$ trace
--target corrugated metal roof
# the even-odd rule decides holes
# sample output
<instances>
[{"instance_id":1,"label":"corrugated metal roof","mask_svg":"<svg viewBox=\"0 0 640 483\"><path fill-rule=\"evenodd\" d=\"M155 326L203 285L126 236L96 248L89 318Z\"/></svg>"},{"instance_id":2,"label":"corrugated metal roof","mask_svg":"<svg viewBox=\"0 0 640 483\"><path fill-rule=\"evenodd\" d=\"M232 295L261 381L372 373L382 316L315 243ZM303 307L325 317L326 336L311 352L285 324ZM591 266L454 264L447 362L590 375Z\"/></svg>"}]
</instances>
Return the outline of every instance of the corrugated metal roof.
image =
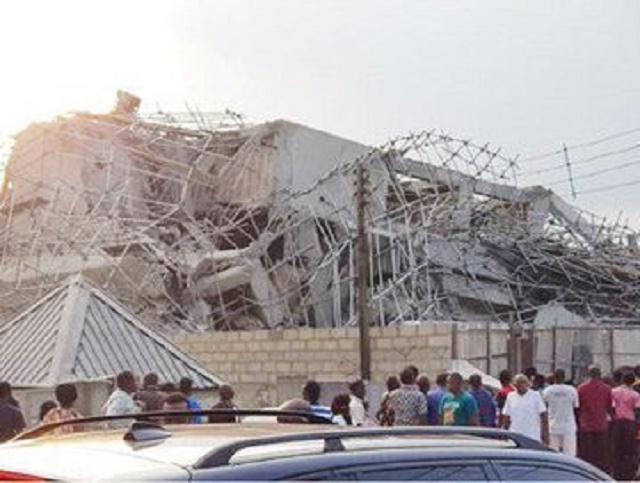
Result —
<instances>
[{"instance_id":1,"label":"corrugated metal roof","mask_svg":"<svg viewBox=\"0 0 640 483\"><path fill-rule=\"evenodd\" d=\"M61 288L55 290L10 323L0 328L0 380L19 381L29 381L34 385L44 384L50 370L58 332L66 291ZM30 354L29 358L24 356Z\"/></svg>"},{"instance_id":2,"label":"corrugated metal roof","mask_svg":"<svg viewBox=\"0 0 640 483\"><path fill-rule=\"evenodd\" d=\"M78 276L73 281L49 294L0 330L0 380L9 380L13 385L30 386L51 386L64 382L93 380L115 375L124 370L129 370L140 376L155 371L163 381L178 382L181 377L187 376L193 379L195 388L219 387L222 381L157 333L152 331L105 294Z\"/></svg>"}]
</instances>

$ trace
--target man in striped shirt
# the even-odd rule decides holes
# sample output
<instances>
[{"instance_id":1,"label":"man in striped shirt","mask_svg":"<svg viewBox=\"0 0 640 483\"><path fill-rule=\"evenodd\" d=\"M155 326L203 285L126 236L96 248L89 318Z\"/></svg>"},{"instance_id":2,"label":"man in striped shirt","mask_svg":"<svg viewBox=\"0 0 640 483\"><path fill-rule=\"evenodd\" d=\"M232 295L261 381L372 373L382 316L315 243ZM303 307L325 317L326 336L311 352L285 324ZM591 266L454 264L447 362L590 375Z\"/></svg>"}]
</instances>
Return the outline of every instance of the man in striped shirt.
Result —
<instances>
[{"instance_id":1,"label":"man in striped shirt","mask_svg":"<svg viewBox=\"0 0 640 483\"><path fill-rule=\"evenodd\" d=\"M320 384L314 380L309 380L304 385L302 389L302 398L308 402L314 415L326 418L330 420L332 419L332 414L331 409L320 404L319 402L321 391Z\"/></svg>"}]
</instances>

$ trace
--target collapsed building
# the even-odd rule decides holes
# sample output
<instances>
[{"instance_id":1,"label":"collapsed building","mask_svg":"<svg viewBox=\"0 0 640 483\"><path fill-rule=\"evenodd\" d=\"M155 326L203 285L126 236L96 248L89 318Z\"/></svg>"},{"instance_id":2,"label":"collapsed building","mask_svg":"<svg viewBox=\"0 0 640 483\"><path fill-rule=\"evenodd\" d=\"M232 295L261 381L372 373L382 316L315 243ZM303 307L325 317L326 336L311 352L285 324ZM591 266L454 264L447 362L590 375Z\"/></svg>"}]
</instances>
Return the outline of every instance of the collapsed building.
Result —
<instances>
[{"instance_id":1,"label":"collapsed building","mask_svg":"<svg viewBox=\"0 0 640 483\"><path fill-rule=\"evenodd\" d=\"M189 116L139 116L136 98L122 93L117 110L109 114L75 114L31 126L17 135L5 168L0 211L0 320L7 320L36 299L78 273L108 293L147 323L166 330L179 329L193 331L296 327L341 327L356 322L356 206L366 202L366 229L369 242L368 288L372 322L377 325L461 320L529 323L562 313L585 322L639 324L640 265L636 233L627 228L610 226L578 209L544 187L517 187L517 161L489 148L431 130L399 138L376 149L291 122L278 121L255 125L193 113ZM367 189L356 198L355 168L366 172Z\"/></svg>"}]
</instances>

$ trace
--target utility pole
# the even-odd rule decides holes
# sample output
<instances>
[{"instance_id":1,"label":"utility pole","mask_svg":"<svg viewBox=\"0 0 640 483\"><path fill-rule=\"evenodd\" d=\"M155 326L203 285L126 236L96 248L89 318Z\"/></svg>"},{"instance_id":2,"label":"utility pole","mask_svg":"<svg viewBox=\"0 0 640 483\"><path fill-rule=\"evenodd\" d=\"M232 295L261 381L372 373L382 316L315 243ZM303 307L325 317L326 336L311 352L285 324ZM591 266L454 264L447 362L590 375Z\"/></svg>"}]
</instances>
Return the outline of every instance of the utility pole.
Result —
<instances>
[{"instance_id":1,"label":"utility pole","mask_svg":"<svg viewBox=\"0 0 640 483\"><path fill-rule=\"evenodd\" d=\"M569 179L572 197L575 201L576 197L576 193L573 176L571 164L568 152L568 149L564 143L563 145L563 150L565 162L567 168Z\"/></svg>"},{"instance_id":2,"label":"utility pole","mask_svg":"<svg viewBox=\"0 0 640 483\"><path fill-rule=\"evenodd\" d=\"M366 228L366 211L368 203L369 189L369 183L368 172L360 161L355 169L356 181L356 190L355 194L357 221L356 248L356 286L359 335L360 363L360 372L362 380L371 381L371 376L370 313L368 294L369 260L369 251L368 234Z\"/></svg>"}]
</instances>

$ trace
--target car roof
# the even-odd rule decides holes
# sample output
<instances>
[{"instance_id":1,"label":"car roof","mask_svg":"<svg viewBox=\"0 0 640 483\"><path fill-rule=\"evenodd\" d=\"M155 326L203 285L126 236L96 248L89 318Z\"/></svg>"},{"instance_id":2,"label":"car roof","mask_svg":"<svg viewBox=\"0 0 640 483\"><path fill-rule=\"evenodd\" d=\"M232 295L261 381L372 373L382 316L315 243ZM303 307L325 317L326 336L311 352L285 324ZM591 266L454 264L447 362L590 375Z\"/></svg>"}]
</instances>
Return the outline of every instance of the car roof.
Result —
<instances>
[{"instance_id":1,"label":"car roof","mask_svg":"<svg viewBox=\"0 0 640 483\"><path fill-rule=\"evenodd\" d=\"M414 446L449 447L474 447L483 446L516 447L511 441L488 440L481 437L453 433L449 434L400 434L405 432L414 433L408 429L393 428L371 431L341 427L333 425L291 424L264 422L244 422L240 423L164 425L168 437L138 442L125 440L125 428L63 434L48 434L37 438L5 444L3 448L3 455L14 448L23 452L40 449L61 451L74 448L117 454L131 453L151 461L167 462L185 467L192 466L202 457L232 445L238 445L241 450L280 445L299 444L306 442L323 443L326 436L335 435L341 439L348 440L347 449L351 451L369 449L373 446L398 447L405 448ZM252 459L246 457L236 459L236 463ZM413 437L402 442L400 436ZM354 439L361 434L368 437ZM269 459L256 455L256 459Z\"/></svg>"},{"instance_id":2,"label":"car roof","mask_svg":"<svg viewBox=\"0 0 640 483\"><path fill-rule=\"evenodd\" d=\"M36 438L2 444L1 470L7 470L55 479L68 479L87 480L94 479L97 474L108 479L136 473L166 475L171 479L177 478L202 457L223 446L246 439L279 436L322 429L326 431L326 425L261 423L225 424L171 425L164 426L170 436L155 440L138 442L125 440L126 428L67 434L49 434Z\"/></svg>"},{"instance_id":3,"label":"car roof","mask_svg":"<svg viewBox=\"0 0 640 483\"><path fill-rule=\"evenodd\" d=\"M138 443L124 440L125 428L66 434L50 434L37 438L5 444L2 448L4 456L11 449L23 451L36 451L40 449L61 451L65 449L80 448L119 455L130 453L151 461L166 462L186 467L191 465L201 457L215 449L240 440L270 436L282 436L299 433L303 431L326 430L326 426L302 424L254 423L227 423L223 424L206 424L164 425L170 437Z\"/></svg>"},{"instance_id":4,"label":"car roof","mask_svg":"<svg viewBox=\"0 0 640 483\"><path fill-rule=\"evenodd\" d=\"M403 448L418 447L423 448L454 447L458 448L473 447L527 448L539 451L550 451L547 447L536 441L519 434L494 428L466 427L426 427L422 426L406 427L379 427L367 428L337 427L331 431L322 426L314 432L307 431L287 436L273 436L233 442L218 448L196 463L195 468L203 468L229 465L239 461L263 460L307 454L317 454L332 452L360 451L375 448ZM247 451L251 457L246 457Z\"/></svg>"},{"instance_id":5,"label":"car roof","mask_svg":"<svg viewBox=\"0 0 640 483\"><path fill-rule=\"evenodd\" d=\"M156 478L183 479L192 471L245 467L247 471L256 464L281 462L285 465L294 460L307 457L320 457L319 462L327 460L324 456L359 457L376 454L380 457L384 454L409 455L416 451L423 455L484 454L489 457L492 451L500 451L502 455L513 452L504 449L518 449L518 454L527 449L537 454L548 451L540 443L507 431L483 428L436 427L346 428L333 425L295 424L272 423L270 419L247 418L241 423L168 425L162 426L145 421L134 422L129 429L125 428L61 435L50 434L7 444L2 447L2 469L58 479L131 478L137 479L136 474L152 475Z\"/></svg>"}]
</instances>

